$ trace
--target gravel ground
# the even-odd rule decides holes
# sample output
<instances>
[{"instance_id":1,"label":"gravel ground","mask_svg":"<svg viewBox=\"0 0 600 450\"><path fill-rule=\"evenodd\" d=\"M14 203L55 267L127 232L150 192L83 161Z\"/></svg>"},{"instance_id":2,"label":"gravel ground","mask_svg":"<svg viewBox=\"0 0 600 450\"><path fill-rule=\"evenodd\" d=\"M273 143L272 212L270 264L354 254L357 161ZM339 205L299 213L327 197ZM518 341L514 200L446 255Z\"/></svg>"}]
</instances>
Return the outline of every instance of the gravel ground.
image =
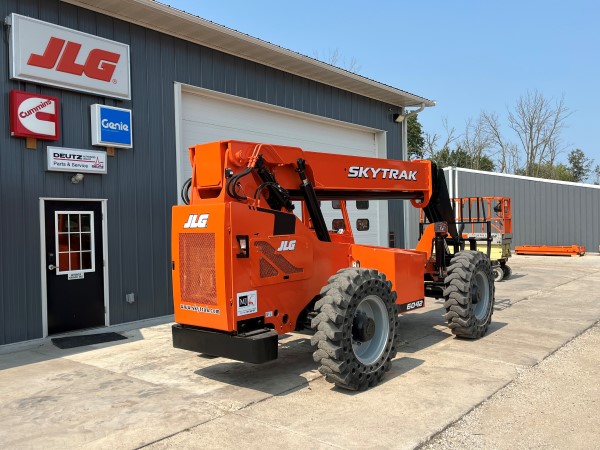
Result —
<instances>
[{"instance_id":1,"label":"gravel ground","mask_svg":"<svg viewBox=\"0 0 600 450\"><path fill-rule=\"evenodd\" d=\"M424 450L459 449L513 449L517 448L538 449L600 449L600 323L594 326L562 347L537 365L526 369L522 369L517 378L461 419L435 436L420 448Z\"/></svg>"}]
</instances>

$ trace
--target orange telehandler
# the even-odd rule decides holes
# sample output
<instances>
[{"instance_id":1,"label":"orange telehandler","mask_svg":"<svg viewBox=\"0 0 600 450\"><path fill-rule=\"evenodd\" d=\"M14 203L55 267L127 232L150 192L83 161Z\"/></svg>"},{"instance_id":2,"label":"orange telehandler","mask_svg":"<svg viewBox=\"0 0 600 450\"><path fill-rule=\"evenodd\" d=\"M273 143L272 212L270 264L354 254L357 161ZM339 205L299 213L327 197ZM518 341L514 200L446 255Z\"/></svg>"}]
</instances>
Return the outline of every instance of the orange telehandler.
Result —
<instances>
[{"instance_id":1,"label":"orange telehandler","mask_svg":"<svg viewBox=\"0 0 600 450\"><path fill-rule=\"evenodd\" d=\"M305 328L313 328L314 359L327 380L345 389L362 390L379 382L390 368L399 346L399 314L423 307L425 296L444 298L448 326L457 337L478 338L485 334L490 323L494 304L494 283L489 258L472 248L467 251L456 225L443 174L431 161L403 161L310 152L294 147L222 140L189 148L192 176L181 190L185 205L172 207L172 274L176 323L172 329L174 347L259 364L278 357L278 335ZM424 211L430 223L414 251L355 244L345 200L405 199ZM319 203L326 200L337 200L344 220L336 231L329 230Z\"/></svg>"}]
</instances>

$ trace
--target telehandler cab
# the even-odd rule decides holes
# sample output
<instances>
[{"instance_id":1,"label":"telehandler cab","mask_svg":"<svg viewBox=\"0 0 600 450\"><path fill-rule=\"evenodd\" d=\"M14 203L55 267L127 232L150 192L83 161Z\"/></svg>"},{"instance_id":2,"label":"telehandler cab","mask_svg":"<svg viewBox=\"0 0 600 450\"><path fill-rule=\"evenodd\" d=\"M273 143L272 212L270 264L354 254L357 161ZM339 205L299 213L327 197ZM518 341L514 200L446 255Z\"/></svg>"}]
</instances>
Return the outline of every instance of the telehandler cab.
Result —
<instances>
[{"instance_id":1,"label":"telehandler cab","mask_svg":"<svg viewBox=\"0 0 600 450\"><path fill-rule=\"evenodd\" d=\"M311 152L294 147L235 141L220 141L189 148L192 175L181 191L186 204L172 208L172 269L176 325L172 328L174 347L257 364L278 358L278 335L306 328L313 328L314 359L327 380L345 389L361 390L378 383L389 369L399 347L399 314L423 307L425 296L445 299L446 318L453 335L474 339L484 335L491 321L494 303L494 282L489 259L473 247L467 251L457 228L442 170L429 161L404 161ZM415 251L355 244L345 200L405 199L423 210L430 224L424 231ZM338 200L344 223L329 231L319 203L327 200ZM300 211L294 214L295 201Z\"/></svg>"}]
</instances>

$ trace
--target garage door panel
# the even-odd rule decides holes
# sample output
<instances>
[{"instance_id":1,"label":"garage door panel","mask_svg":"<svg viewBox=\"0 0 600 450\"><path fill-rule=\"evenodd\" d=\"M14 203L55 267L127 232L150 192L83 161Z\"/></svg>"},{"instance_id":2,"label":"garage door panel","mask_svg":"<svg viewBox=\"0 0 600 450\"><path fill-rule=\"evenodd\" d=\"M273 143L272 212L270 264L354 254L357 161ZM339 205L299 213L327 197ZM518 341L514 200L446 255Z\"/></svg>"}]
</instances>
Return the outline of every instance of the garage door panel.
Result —
<instances>
[{"instance_id":1,"label":"garage door panel","mask_svg":"<svg viewBox=\"0 0 600 450\"><path fill-rule=\"evenodd\" d=\"M229 96L204 92L199 93L183 90L181 101L181 127L179 145L179 170L181 182L191 176L191 170L187 148L202 143L230 139L293 146L312 151L374 157L378 157L378 147L385 140L379 139L380 131L344 123L250 101L234 99ZM369 210L356 211L350 208L356 242L375 245L386 245L384 238L387 234L387 223L380 223L381 208L387 208L387 202L372 202ZM332 210L330 202L323 202L323 213L329 229L333 219L338 217L339 211ZM356 231L355 226L357 218L369 218L370 228L366 231Z\"/></svg>"},{"instance_id":2,"label":"garage door panel","mask_svg":"<svg viewBox=\"0 0 600 450\"><path fill-rule=\"evenodd\" d=\"M183 104L183 120L221 127L224 131L235 130L271 137L278 140L272 143L283 145L299 145L293 143L300 142L310 146L307 150L326 152L345 153L357 155L361 152L376 154L376 144L374 132L345 126L340 123L335 126L324 122L316 117L307 114L301 119L296 115L244 105L240 103L230 102L199 95L185 94Z\"/></svg>"}]
</instances>

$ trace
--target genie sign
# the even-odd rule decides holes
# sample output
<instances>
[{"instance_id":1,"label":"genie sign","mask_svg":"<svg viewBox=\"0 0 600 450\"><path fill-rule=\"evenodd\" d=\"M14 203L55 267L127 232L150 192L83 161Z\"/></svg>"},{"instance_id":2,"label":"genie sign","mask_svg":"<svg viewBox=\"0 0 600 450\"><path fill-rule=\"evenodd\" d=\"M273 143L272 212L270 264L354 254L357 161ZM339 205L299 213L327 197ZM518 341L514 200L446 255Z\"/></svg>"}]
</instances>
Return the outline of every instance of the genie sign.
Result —
<instances>
[{"instance_id":1,"label":"genie sign","mask_svg":"<svg viewBox=\"0 0 600 450\"><path fill-rule=\"evenodd\" d=\"M131 110L107 106L98 104L93 104L91 109L92 145L109 147L130 148L133 146L132 139L132 114Z\"/></svg>"}]
</instances>

